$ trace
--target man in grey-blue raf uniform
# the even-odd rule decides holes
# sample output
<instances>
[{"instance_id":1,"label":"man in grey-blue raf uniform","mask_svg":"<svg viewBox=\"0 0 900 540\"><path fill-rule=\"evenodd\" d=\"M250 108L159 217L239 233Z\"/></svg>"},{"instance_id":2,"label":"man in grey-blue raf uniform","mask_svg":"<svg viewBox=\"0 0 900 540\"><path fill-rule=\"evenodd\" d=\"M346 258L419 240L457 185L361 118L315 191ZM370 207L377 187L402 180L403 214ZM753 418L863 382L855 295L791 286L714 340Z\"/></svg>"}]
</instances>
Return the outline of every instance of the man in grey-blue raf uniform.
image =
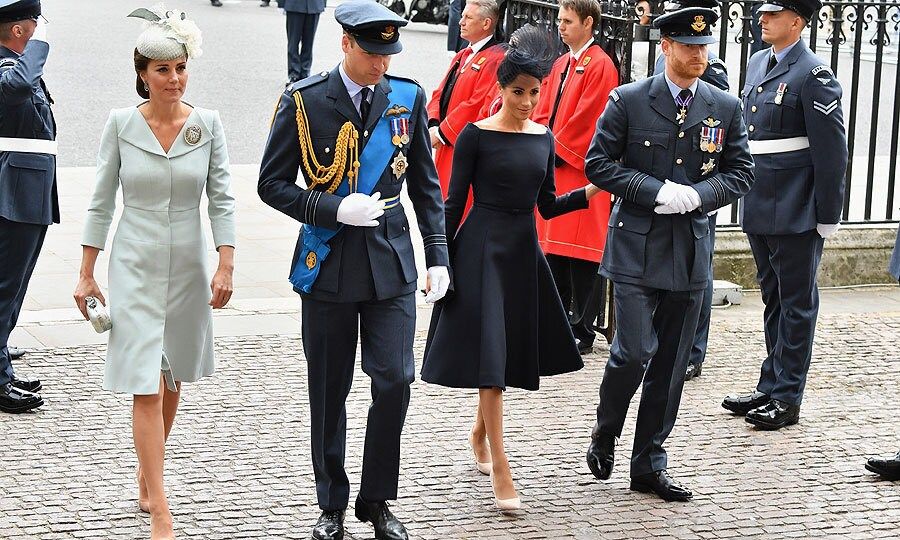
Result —
<instances>
[{"instance_id":1,"label":"man in grey-blue raf uniform","mask_svg":"<svg viewBox=\"0 0 900 540\"><path fill-rule=\"evenodd\" d=\"M432 156L423 89L412 80L385 75L392 55L400 52L399 29L407 22L373 0L351 0L336 7L334 16L342 27L343 62L335 68L291 85L280 98L262 160L258 188L262 201L303 223L289 278L302 300L302 339L308 367L312 457L321 516L313 530L312 538L338 540L344 536L344 513L349 501L350 485L344 467L346 432L345 402L353 378L357 337L362 347L362 370L371 377L373 401L369 409L359 494L354 505L356 518L373 523L376 539L404 540L408 535L402 523L388 510L387 501L396 499L400 466L400 441L414 375L415 294L417 277L409 224L399 198L404 182L415 210L423 240L428 275L426 301L433 302L444 296L450 283L442 197ZM297 186L298 168L308 189Z\"/></svg>"},{"instance_id":2,"label":"man in grey-blue raf uniform","mask_svg":"<svg viewBox=\"0 0 900 540\"><path fill-rule=\"evenodd\" d=\"M688 501L693 494L666 474L667 455L662 445L674 426L684 384L684 376L698 322L700 306L710 272L709 213L733 202L748 192L753 181L753 163L747 147L747 135L738 99L699 79L708 64L708 45L715 42L710 26L719 19L714 10L690 6L661 16L652 23L660 29L666 64L664 73L613 90L587 154L585 171L588 180L618 197L610 217L606 248L599 272L614 283L617 328L601 385L597 417L587 456L589 469L600 480L608 479L612 473L615 441L621 436L629 404L639 386L644 381L631 458L631 490L654 493L668 501Z\"/></svg>"},{"instance_id":3,"label":"man in grey-blue raf uniform","mask_svg":"<svg viewBox=\"0 0 900 540\"><path fill-rule=\"evenodd\" d=\"M289 84L303 79L309 76L313 57L313 47L320 16L325 8L326 0L286 0L279 4L285 11L286 19L288 76Z\"/></svg>"},{"instance_id":4,"label":"man in grey-blue raf uniform","mask_svg":"<svg viewBox=\"0 0 900 540\"><path fill-rule=\"evenodd\" d=\"M42 397L36 393L41 389L40 381L17 377L14 373L8 348L8 338L17 321L34 267L38 259L49 224L60 222L56 181L56 126L50 106L52 102L42 77L49 49L39 0L0 0L0 411L11 413L24 412L43 405Z\"/></svg>"},{"instance_id":5,"label":"man in grey-blue raf uniform","mask_svg":"<svg viewBox=\"0 0 900 540\"><path fill-rule=\"evenodd\" d=\"M753 251L763 302L766 355L755 392L725 397L722 406L762 429L777 429L797 423L811 357L819 303L816 279L825 239L836 233L841 217L848 150L841 105L842 91L830 68L808 48L800 35L821 5L820 0L773 0L759 7L763 37L772 47L756 53L749 61L746 83L741 93L757 181L741 205L741 224Z\"/></svg>"}]
</instances>

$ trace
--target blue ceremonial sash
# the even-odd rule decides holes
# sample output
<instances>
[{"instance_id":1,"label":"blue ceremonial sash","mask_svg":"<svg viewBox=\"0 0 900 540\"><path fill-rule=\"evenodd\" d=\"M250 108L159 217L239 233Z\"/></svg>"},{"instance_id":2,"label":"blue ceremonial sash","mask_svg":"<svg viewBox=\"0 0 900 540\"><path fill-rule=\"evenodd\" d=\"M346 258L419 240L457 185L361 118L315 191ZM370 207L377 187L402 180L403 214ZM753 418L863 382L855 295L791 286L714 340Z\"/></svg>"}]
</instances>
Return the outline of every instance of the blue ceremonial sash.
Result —
<instances>
[{"instance_id":1,"label":"blue ceremonial sash","mask_svg":"<svg viewBox=\"0 0 900 540\"><path fill-rule=\"evenodd\" d=\"M320 271L322 263L331 251L328 242L344 227L341 223L336 229L303 224L300 237L302 244L292 265L289 281L297 292L310 293ZM360 164L357 192L371 195L394 153L395 147L392 142L391 119L383 115L373 129L370 138L359 158ZM395 79L390 82L391 90L387 97L389 106L398 105L405 106L409 111L413 110L418 89L416 83ZM346 176L335 191L335 195L346 196L351 192Z\"/></svg>"}]
</instances>

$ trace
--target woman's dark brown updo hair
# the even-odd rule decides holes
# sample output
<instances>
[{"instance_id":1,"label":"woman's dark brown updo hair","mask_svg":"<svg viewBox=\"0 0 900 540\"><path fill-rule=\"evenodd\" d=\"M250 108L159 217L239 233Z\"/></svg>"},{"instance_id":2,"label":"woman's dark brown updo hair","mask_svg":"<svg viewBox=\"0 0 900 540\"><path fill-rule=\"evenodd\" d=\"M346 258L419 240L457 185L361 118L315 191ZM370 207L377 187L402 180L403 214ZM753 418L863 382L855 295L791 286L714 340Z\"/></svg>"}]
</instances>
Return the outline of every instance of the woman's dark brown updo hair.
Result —
<instances>
[{"instance_id":1,"label":"woman's dark brown updo hair","mask_svg":"<svg viewBox=\"0 0 900 540\"><path fill-rule=\"evenodd\" d=\"M141 72L146 72L150 63L151 59L143 55L135 48L134 53L134 65L136 73L136 90L139 96L144 99L149 99L150 97L149 91L145 88L145 84L140 75Z\"/></svg>"}]
</instances>

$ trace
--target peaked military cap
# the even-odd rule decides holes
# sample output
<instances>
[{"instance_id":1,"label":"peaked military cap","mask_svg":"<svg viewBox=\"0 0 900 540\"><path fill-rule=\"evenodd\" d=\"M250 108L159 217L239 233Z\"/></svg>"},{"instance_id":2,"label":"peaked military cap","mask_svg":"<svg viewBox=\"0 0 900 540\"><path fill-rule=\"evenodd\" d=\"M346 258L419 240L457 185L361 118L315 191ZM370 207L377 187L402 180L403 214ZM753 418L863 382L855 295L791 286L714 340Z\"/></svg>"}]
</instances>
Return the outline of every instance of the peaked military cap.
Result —
<instances>
[{"instance_id":1,"label":"peaked military cap","mask_svg":"<svg viewBox=\"0 0 900 540\"><path fill-rule=\"evenodd\" d=\"M373 0L351 0L338 5L335 10L335 17L337 21L349 35L353 36L362 48L369 53L383 55L390 55L398 53L402 50L402 45L399 40L399 28L406 25L407 21L383 5Z\"/></svg>"},{"instance_id":2,"label":"peaked military cap","mask_svg":"<svg viewBox=\"0 0 900 540\"><path fill-rule=\"evenodd\" d=\"M787 9L793 11L803 17L808 21L812 19L813 15L823 6L821 0L766 0L766 3L760 6L759 12L778 12Z\"/></svg>"},{"instance_id":3,"label":"peaked military cap","mask_svg":"<svg viewBox=\"0 0 900 540\"><path fill-rule=\"evenodd\" d=\"M696 7L686 7L679 10L667 13L654 19L653 26L659 29L661 34L681 43L697 45L711 44L716 42L716 38L712 34L711 26L719 19L717 13L711 9Z\"/></svg>"},{"instance_id":4,"label":"peaked military cap","mask_svg":"<svg viewBox=\"0 0 900 540\"><path fill-rule=\"evenodd\" d=\"M0 23L19 21L27 19L37 19L41 14L41 5L40 0L0 0Z\"/></svg>"},{"instance_id":5,"label":"peaked military cap","mask_svg":"<svg viewBox=\"0 0 900 540\"><path fill-rule=\"evenodd\" d=\"M712 9L720 7L720 3L719 0L670 0L665 2L664 7L665 12L675 11L681 9L689 7L698 7Z\"/></svg>"}]
</instances>

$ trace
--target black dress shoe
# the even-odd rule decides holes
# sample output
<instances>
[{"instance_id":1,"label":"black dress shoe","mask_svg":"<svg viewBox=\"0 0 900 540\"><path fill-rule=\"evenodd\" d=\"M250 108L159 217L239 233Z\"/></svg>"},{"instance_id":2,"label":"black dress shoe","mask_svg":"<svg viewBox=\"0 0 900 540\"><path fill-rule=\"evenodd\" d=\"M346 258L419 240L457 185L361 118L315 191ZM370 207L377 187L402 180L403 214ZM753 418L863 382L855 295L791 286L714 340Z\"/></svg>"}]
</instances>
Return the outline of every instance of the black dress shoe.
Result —
<instances>
[{"instance_id":1,"label":"black dress shoe","mask_svg":"<svg viewBox=\"0 0 900 540\"><path fill-rule=\"evenodd\" d=\"M685 377L685 381L689 381L695 378L700 376L702 372L702 364L689 364L686 371Z\"/></svg>"},{"instance_id":2,"label":"black dress shoe","mask_svg":"<svg viewBox=\"0 0 900 540\"><path fill-rule=\"evenodd\" d=\"M592 353L593 347L593 340L589 341L576 338L576 342L577 348L579 353L583 355Z\"/></svg>"},{"instance_id":3,"label":"black dress shoe","mask_svg":"<svg viewBox=\"0 0 900 540\"><path fill-rule=\"evenodd\" d=\"M865 466L867 470L874 472L887 480L900 480L900 451L895 456L887 458L870 458L867 462Z\"/></svg>"},{"instance_id":4,"label":"black dress shoe","mask_svg":"<svg viewBox=\"0 0 900 540\"><path fill-rule=\"evenodd\" d=\"M10 384L14 387L28 392L37 393L42 389L42 385L40 380L34 379L29 379L13 378Z\"/></svg>"},{"instance_id":5,"label":"black dress shoe","mask_svg":"<svg viewBox=\"0 0 900 540\"><path fill-rule=\"evenodd\" d=\"M259 6L262 7L269 7L270 5L270 0L263 0L260 4Z\"/></svg>"},{"instance_id":6,"label":"black dress shoe","mask_svg":"<svg viewBox=\"0 0 900 540\"><path fill-rule=\"evenodd\" d=\"M363 522L371 522L374 528L375 536L376 540L408 540L408 534L404 526L390 511L387 502L383 501L373 502L367 502L358 496L355 503L355 514L358 519Z\"/></svg>"},{"instance_id":7,"label":"black dress shoe","mask_svg":"<svg viewBox=\"0 0 900 540\"><path fill-rule=\"evenodd\" d=\"M8 413L22 413L34 409L43 405L44 403L41 397L37 394L19 389L8 382L0 387L0 411Z\"/></svg>"},{"instance_id":8,"label":"black dress shoe","mask_svg":"<svg viewBox=\"0 0 900 540\"><path fill-rule=\"evenodd\" d=\"M614 450L616 442L616 437L605 433L600 432L592 435L591 443L587 452L587 464L593 475L600 480L608 480L612 472L614 461Z\"/></svg>"},{"instance_id":9,"label":"black dress shoe","mask_svg":"<svg viewBox=\"0 0 900 540\"><path fill-rule=\"evenodd\" d=\"M776 399L773 399L764 405L748 412L745 419L749 423L766 430L775 430L798 423L800 407L799 405L792 405Z\"/></svg>"},{"instance_id":10,"label":"black dress shoe","mask_svg":"<svg viewBox=\"0 0 900 540\"><path fill-rule=\"evenodd\" d=\"M211 5L217 7L222 7L223 5L221 1L219 0L211 0Z\"/></svg>"},{"instance_id":11,"label":"black dress shoe","mask_svg":"<svg viewBox=\"0 0 900 540\"><path fill-rule=\"evenodd\" d=\"M26 349L13 346L9 346L8 351L10 358L14 360L20 358L25 355L27 351Z\"/></svg>"},{"instance_id":12,"label":"black dress shoe","mask_svg":"<svg viewBox=\"0 0 900 540\"><path fill-rule=\"evenodd\" d=\"M692 497L692 492L675 482L667 473L665 469L651 473L632 477L630 487L631 490L644 493L654 493L666 501L689 501Z\"/></svg>"},{"instance_id":13,"label":"black dress shoe","mask_svg":"<svg viewBox=\"0 0 900 540\"><path fill-rule=\"evenodd\" d=\"M745 415L750 411L766 404L770 399L769 395L763 393L758 391L754 391L748 394L734 395L729 395L723 400L722 405L724 408L738 415Z\"/></svg>"},{"instance_id":14,"label":"black dress shoe","mask_svg":"<svg viewBox=\"0 0 900 540\"><path fill-rule=\"evenodd\" d=\"M312 532L312 540L343 540L344 536L344 522L345 510L326 510L322 512Z\"/></svg>"}]
</instances>

